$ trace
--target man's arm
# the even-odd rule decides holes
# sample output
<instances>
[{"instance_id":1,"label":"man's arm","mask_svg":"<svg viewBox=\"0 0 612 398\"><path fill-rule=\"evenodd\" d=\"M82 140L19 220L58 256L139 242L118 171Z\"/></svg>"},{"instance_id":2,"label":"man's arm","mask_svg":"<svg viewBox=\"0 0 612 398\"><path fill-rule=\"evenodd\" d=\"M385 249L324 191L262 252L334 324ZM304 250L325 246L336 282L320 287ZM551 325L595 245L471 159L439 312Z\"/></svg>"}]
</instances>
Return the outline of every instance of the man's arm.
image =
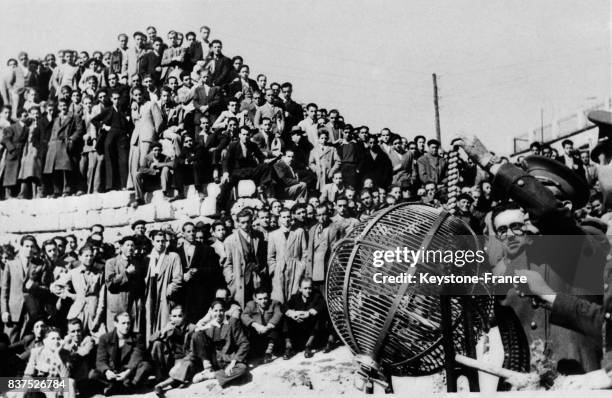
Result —
<instances>
[{"instance_id":1,"label":"man's arm","mask_svg":"<svg viewBox=\"0 0 612 398\"><path fill-rule=\"evenodd\" d=\"M115 261L112 261L115 259L107 260L105 267L105 283L107 287L109 292L114 293L118 293L129 284L129 279L127 273L124 271L119 272Z\"/></svg>"}]
</instances>

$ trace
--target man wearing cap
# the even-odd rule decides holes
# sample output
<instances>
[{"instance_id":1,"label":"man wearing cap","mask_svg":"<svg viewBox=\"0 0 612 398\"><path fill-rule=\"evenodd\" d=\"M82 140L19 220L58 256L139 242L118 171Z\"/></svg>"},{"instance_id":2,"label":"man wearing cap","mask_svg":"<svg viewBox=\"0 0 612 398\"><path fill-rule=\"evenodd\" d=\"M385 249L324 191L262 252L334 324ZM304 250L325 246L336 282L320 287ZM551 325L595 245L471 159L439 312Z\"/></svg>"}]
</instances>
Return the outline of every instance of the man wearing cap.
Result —
<instances>
[{"instance_id":1,"label":"man wearing cap","mask_svg":"<svg viewBox=\"0 0 612 398\"><path fill-rule=\"evenodd\" d=\"M105 282L107 290L106 313L106 325L108 330L112 329L115 316L124 312L130 313L133 319L137 319L136 316L140 307L145 285L144 281L145 273L144 266L134 257L136 239L132 236L125 236L119 241L120 247L120 254L111 259L107 260L105 267ZM139 322L134 322L134 330L139 330L143 325Z\"/></svg>"},{"instance_id":2,"label":"man wearing cap","mask_svg":"<svg viewBox=\"0 0 612 398\"><path fill-rule=\"evenodd\" d=\"M143 220L136 220L131 224L131 228L134 234L133 236L135 240L135 249L134 256L139 259L143 259L152 249L152 244L150 239L146 235L146 222Z\"/></svg>"},{"instance_id":3,"label":"man wearing cap","mask_svg":"<svg viewBox=\"0 0 612 398\"><path fill-rule=\"evenodd\" d=\"M610 246L601 232L578 225L572 216L570 207L581 208L589 197L585 182L581 177L558 162L539 156L530 156L525 159L527 172L509 163L499 164L495 162L494 158L476 137L468 139L464 137L460 144L472 159L493 175L493 188L503 197L511 198L528 213L531 223L538 229L542 236L538 241L538 250L531 250L530 261L541 264L549 264L551 272L556 274L560 282L568 283L573 295L597 294L596 287L600 286L603 269ZM529 285L537 272L532 270L515 270L516 275L529 275ZM587 372L592 370L592 364L581 362ZM574 317L583 310L576 306ZM552 319L553 323L564 325ZM612 299L610 304L612 312Z\"/></svg>"},{"instance_id":4,"label":"man wearing cap","mask_svg":"<svg viewBox=\"0 0 612 398\"><path fill-rule=\"evenodd\" d=\"M460 218L468 224L476 234L482 234L482 229L478 220L472 213L471 208L474 201L473 197L466 193L461 193L457 198L455 216Z\"/></svg>"},{"instance_id":5,"label":"man wearing cap","mask_svg":"<svg viewBox=\"0 0 612 398\"><path fill-rule=\"evenodd\" d=\"M421 183L424 183L430 181L438 185L442 184L446 175L447 161L439 155L440 142L435 139L430 139L427 143L429 151L417 159L416 164L419 179Z\"/></svg>"}]
</instances>

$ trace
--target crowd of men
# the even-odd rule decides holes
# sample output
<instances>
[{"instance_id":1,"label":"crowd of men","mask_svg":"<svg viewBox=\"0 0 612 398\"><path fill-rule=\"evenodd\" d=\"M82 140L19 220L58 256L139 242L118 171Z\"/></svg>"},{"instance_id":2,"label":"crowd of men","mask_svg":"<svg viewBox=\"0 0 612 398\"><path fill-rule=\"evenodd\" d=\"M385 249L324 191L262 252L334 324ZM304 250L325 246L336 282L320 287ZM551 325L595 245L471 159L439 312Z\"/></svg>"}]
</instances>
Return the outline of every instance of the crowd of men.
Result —
<instances>
[{"instance_id":1,"label":"crowd of men","mask_svg":"<svg viewBox=\"0 0 612 398\"><path fill-rule=\"evenodd\" d=\"M607 218L596 168L588 152L577 152L569 139L563 142L563 155L537 142L530 148L562 182L567 171L585 185L560 184L552 198L526 157L515 164L461 140L453 141L451 151L464 147L468 157L459 157L459 195L449 194L449 151L443 151L438 141L418 135L411 140L385 128L375 134L366 126L354 126L346 122L338 110L298 104L292 98L292 84L267 83L265 74L252 79L242 56L226 57L220 40L209 41L210 29L203 25L198 34L170 31L164 43L153 26L132 36L118 35L119 48L110 52L61 50L58 64L52 53L40 61L31 60L25 52L8 61L9 73L2 82L1 145L0 175L4 198L31 198L133 189L135 206L144 203L146 192L160 186L169 201L183 196L185 186L193 184L204 197L210 183L219 185L217 221L211 224L186 222L178 232L168 228L147 231L146 222L132 223L133 234L115 242L105 242L104 226L93 225L85 242L68 233L42 242L35 236L23 235L19 247L2 246L1 319L4 326L2 375L69 376L82 394L132 392L153 383L159 396L167 389L215 378L222 387L244 377L251 363L291 358L299 349L307 359L320 348L329 353L338 342L326 313L325 274L333 245L361 221L368 221L377 211L405 201L450 209L473 229L501 242L497 253L489 253L492 270L498 273L539 272L545 281L531 287L548 293L569 291L560 278L551 280L550 258L543 265L527 255L530 235L575 232L583 224L603 235ZM564 317L556 327L544 308L533 308L527 300L510 293L499 301L516 312L530 342L539 338L547 342L562 373L583 373L598 369L601 356L601 321L596 340L589 340ZM233 187L246 178L255 181L261 206L230 213ZM589 305L601 304L601 295L591 291ZM568 206L560 217L557 200Z\"/></svg>"}]
</instances>

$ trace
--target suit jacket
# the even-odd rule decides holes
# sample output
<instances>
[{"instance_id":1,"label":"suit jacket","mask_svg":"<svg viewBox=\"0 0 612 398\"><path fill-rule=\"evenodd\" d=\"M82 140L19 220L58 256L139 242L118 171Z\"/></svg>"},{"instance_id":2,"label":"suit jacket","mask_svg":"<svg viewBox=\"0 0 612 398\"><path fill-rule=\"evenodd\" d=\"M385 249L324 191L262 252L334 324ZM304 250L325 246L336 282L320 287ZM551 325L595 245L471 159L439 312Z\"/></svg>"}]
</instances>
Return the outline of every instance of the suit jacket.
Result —
<instances>
[{"instance_id":1,"label":"suit jacket","mask_svg":"<svg viewBox=\"0 0 612 398\"><path fill-rule=\"evenodd\" d=\"M270 148L273 137L270 135L265 136L265 133L261 130L251 136L251 141L255 143L261 151L267 158L272 156Z\"/></svg>"},{"instance_id":2,"label":"suit jacket","mask_svg":"<svg viewBox=\"0 0 612 398\"><path fill-rule=\"evenodd\" d=\"M103 374L108 370L118 373L128 369L135 370L138 365L146 359L146 349L144 343L138 334L133 334L126 338L124 346L119 349L119 339L116 330L112 331L101 336L98 345L96 359L96 369Z\"/></svg>"},{"instance_id":3,"label":"suit jacket","mask_svg":"<svg viewBox=\"0 0 612 398\"><path fill-rule=\"evenodd\" d=\"M140 141L147 142L155 142L163 121L163 118L159 107L154 101L149 101L138 107L133 105L131 116L134 124L134 129L131 136L130 145L135 147Z\"/></svg>"},{"instance_id":4,"label":"suit jacket","mask_svg":"<svg viewBox=\"0 0 612 398\"><path fill-rule=\"evenodd\" d=\"M18 67L12 70L9 76L10 76L8 82L11 92L17 95L21 96L27 87L37 87L38 83L38 73L29 69L29 67L25 74L20 65Z\"/></svg>"},{"instance_id":5,"label":"suit jacket","mask_svg":"<svg viewBox=\"0 0 612 398\"><path fill-rule=\"evenodd\" d=\"M215 120L219 112L219 108L222 103L222 94L218 87L208 87L208 95L207 95L205 86L201 86L196 88L194 93L193 104L195 108L194 119L194 125L199 126L199 122L203 115L204 114L200 111L200 107L208 105L209 120Z\"/></svg>"},{"instance_id":6,"label":"suit jacket","mask_svg":"<svg viewBox=\"0 0 612 398\"><path fill-rule=\"evenodd\" d=\"M211 71L208 78L211 85L212 86L222 87L227 85L231 81L232 77L232 72L234 69L231 59L222 54L216 60L211 54L208 58L206 64L210 71Z\"/></svg>"},{"instance_id":7,"label":"suit jacket","mask_svg":"<svg viewBox=\"0 0 612 398\"><path fill-rule=\"evenodd\" d=\"M345 190L344 187L338 188L332 183L324 185L321 191L320 200L322 202L328 201L329 202L334 203L337 196L342 196Z\"/></svg>"},{"instance_id":8,"label":"suit jacket","mask_svg":"<svg viewBox=\"0 0 612 398\"><path fill-rule=\"evenodd\" d=\"M298 291L300 281L306 272L307 235L303 228L298 228L290 230L288 236L285 238L285 232L280 228L269 233L267 256L268 267L272 280L272 299L284 304L291 295Z\"/></svg>"},{"instance_id":9,"label":"suit jacket","mask_svg":"<svg viewBox=\"0 0 612 398\"><path fill-rule=\"evenodd\" d=\"M274 163L273 167L279 182L285 187L289 187L300 183L297 173L293 169L292 171L291 167L286 163L282 159Z\"/></svg>"},{"instance_id":10,"label":"suit jacket","mask_svg":"<svg viewBox=\"0 0 612 398\"><path fill-rule=\"evenodd\" d=\"M206 51L202 46L202 42L198 41L194 41L187 51L186 57L188 64L189 62L188 68L193 70L193 67L198 61L208 59L210 51L208 43L205 45Z\"/></svg>"},{"instance_id":11,"label":"suit jacket","mask_svg":"<svg viewBox=\"0 0 612 398\"><path fill-rule=\"evenodd\" d=\"M2 276L2 280L0 296L1 298L0 304L2 313L9 312L13 322L18 322L25 306L28 313L34 317L44 314L44 303L50 300L49 286L53 279L52 271L44 261L31 258L26 271L24 267L21 257L18 256L6 264ZM26 290L24 285L29 279L33 282L32 286Z\"/></svg>"},{"instance_id":12,"label":"suit jacket","mask_svg":"<svg viewBox=\"0 0 612 398\"><path fill-rule=\"evenodd\" d=\"M330 258L333 245L339 238L339 231L336 225L330 222L325 228L320 224L316 224L310 228L309 232L306 275L311 277L316 282L326 281L327 265Z\"/></svg>"},{"instance_id":13,"label":"suit jacket","mask_svg":"<svg viewBox=\"0 0 612 398\"><path fill-rule=\"evenodd\" d=\"M432 182L436 184L441 184L446 175L447 160L439 156L434 156L428 153L426 153L417 160L417 167L419 179L421 183Z\"/></svg>"},{"instance_id":14,"label":"suit jacket","mask_svg":"<svg viewBox=\"0 0 612 398\"><path fill-rule=\"evenodd\" d=\"M240 79L238 78L237 80L233 80L228 86L227 91L229 97L234 98L235 98L235 94L238 92L242 92L243 90L243 85ZM248 78L248 85L249 87L252 92L259 89L258 88L257 83L252 79Z\"/></svg>"},{"instance_id":15,"label":"suit jacket","mask_svg":"<svg viewBox=\"0 0 612 398\"><path fill-rule=\"evenodd\" d=\"M256 158L261 164L265 159L265 157L256 144L250 141L246 142L247 153L245 157L239 141L235 141L230 143L227 149L227 154L223 161L223 172L227 172L231 175L235 171L242 168L255 167L258 165Z\"/></svg>"},{"instance_id":16,"label":"suit jacket","mask_svg":"<svg viewBox=\"0 0 612 398\"><path fill-rule=\"evenodd\" d=\"M163 72L155 70L157 67L161 67L162 63L162 56L157 54L151 50L144 54L141 59L139 65L139 74L142 80L145 75L151 75L156 83L159 83Z\"/></svg>"},{"instance_id":17,"label":"suit jacket","mask_svg":"<svg viewBox=\"0 0 612 398\"><path fill-rule=\"evenodd\" d=\"M166 252L158 265L157 274L155 278L155 292L153 289L151 267L147 267L147 271L145 279L145 310L141 312L145 315L143 321L146 322L145 332L146 342L152 341L152 335L163 328L169 320L170 312L174 304L178 302L178 295L182 287L183 281L183 273L179 256L173 252ZM145 258L144 263L150 265L151 258L149 253Z\"/></svg>"},{"instance_id":18,"label":"suit jacket","mask_svg":"<svg viewBox=\"0 0 612 398\"><path fill-rule=\"evenodd\" d=\"M70 171L79 165L73 165L72 160L70 155L75 147L81 142L84 134L84 123L76 117L71 115L64 116L61 122L59 114L53 122L45 162L43 173L49 174L56 170L65 170Z\"/></svg>"},{"instance_id":19,"label":"suit jacket","mask_svg":"<svg viewBox=\"0 0 612 398\"><path fill-rule=\"evenodd\" d=\"M285 132L290 132L292 127L296 126L299 122L303 120L304 115L303 110L301 105L292 100L281 103L282 107L285 112Z\"/></svg>"},{"instance_id":20,"label":"suit jacket","mask_svg":"<svg viewBox=\"0 0 612 398\"><path fill-rule=\"evenodd\" d=\"M261 313L255 301L251 300L246 305L241 315L241 319L244 326L249 327L254 322L264 326L268 324L272 324L278 327L280 326L283 314L282 313L281 304L275 300L271 300L269 307Z\"/></svg>"},{"instance_id":21,"label":"suit jacket","mask_svg":"<svg viewBox=\"0 0 612 398\"><path fill-rule=\"evenodd\" d=\"M244 332L239 320L231 317L228 321L224 321L220 326L213 326L195 333L193 337L193 347L192 358L201 363L204 359L211 362L214 370L226 368L224 367L234 360L238 363L245 363L249 350L249 340Z\"/></svg>"},{"instance_id":22,"label":"suit jacket","mask_svg":"<svg viewBox=\"0 0 612 398\"><path fill-rule=\"evenodd\" d=\"M107 291L107 327L110 328L114 321L114 315L126 311L132 314L132 319L136 320L137 311L144 293L146 272L144 266L134 258L130 262L135 266L136 272L130 275L125 271L130 263L121 254L106 261L105 270L105 283ZM136 328L141 325L135 325Z\"/></svg>"},{"instance_id":23,"label":"suit jacket","mask_svg":"<svg viewBox=\"0 0 612 398\"><path fill-rule=\"evenodd\" d=\"M144 167L139 168L138 172L143 174L150 175L159 175L159 173L163 167L174 168L175 161L171 159L165 155L161 154L158 160L155 160L152 152L151 152L145 156L145 163ZM153 168L153 165L157 163L157 168Z\"/></svg>"},{"instance_id":24,"label":"suit jacket","mask_svg":"<svg viewBox=\"0 0 612 398\"><path fill-rule=\"evenodd\" d=\"M339 169L340 165L340 160L336 148L329 145L322 146L317 144L310 152L309 163L310 168L317 176L317 189L320 190L331 180L335 171Z\"/></svg>"},{"instance_id":25,"label":"suit jacket","mask_svg":"<svg viewBox=\"0 0 612 398\"><path fill-rule=\"evenodd\" d=\"M197 243L196 242L193 255L190 262L188 262L184 247L177 247L177 251L184 275L191 269L197 270L194 276L189 281L183 280L183 288L180 301L184 302L186 316L189 321L197 322L206 312L213 298L216 289L223 286L223 279L216 254L210 246Z\"/></svg>"},{"instance_id":26,"label":"suit jacket","mask_svg":"<svg viewBox=\"0 0 612 398\"><path fill-rule=\"evenodd\" d=\"M184 69L185 65L186 49L181 47L167 47L163 52L161 62L162 69L161 78L165 80L170 76L174 69L179 68L180 70ZM175 57L179 60L174 60Z\"/></svg>"},{"instance_id":27,"label":"suit jacket","mask_svg":"<svg viewBox=\"0 0 612 398\"><path fill-rule=\"evenodd\" d=\"M228 287L234 299L243 307L250 297L244 297L245 287L245 269L247 265L247 254L243 248L242 239L239 235L241 230L236 229L232 234L227 237L223 243L225 248L226 258L223 267L223 274ZM251 233L251 237L253 257L251 260L256 263L257 269L253 271L254 275L250 275L253 279L255 287L259 286L262 283L267 283L268 271L266 258L267 252L266 242L261 232L253 229Z\"/></svg>"},{"instance_id":28,"label":"suit jacket","mask_svg":"<svg viewBox=\"0 0 612 398\"><path fill-rule=\"evenodd\" d=\"M135 47L131 47L126 50L127 56L127 73L129 81L133 75L138 73L141 60L144 55L147 51L145 48L139 50Z\"/></svg>"}]
</instances>

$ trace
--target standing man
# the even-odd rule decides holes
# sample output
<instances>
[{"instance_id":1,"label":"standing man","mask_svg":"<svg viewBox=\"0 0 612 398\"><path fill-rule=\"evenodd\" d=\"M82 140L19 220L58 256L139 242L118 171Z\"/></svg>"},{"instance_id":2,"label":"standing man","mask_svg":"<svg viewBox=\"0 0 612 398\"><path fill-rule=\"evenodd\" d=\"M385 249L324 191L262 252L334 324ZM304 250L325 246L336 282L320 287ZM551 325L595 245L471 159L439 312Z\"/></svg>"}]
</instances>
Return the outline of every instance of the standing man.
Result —
<instances>
[{"instance_id":1,"label":"standing man","mask_svg":"<svg viewBox=\"0 0 612 398\"><path fill-rule=\"evenodd\" d=\"M196 127L196 135L200 130L200 119L207 117L209 121L211 120L216 120L217 115L222 102L222 95L218 87L210 87L208 78L209 74L208 69L201 69L199 77L199 81L200 85L195 89L193 99L193 105L195 109L194 118L194 124Z\"/></svg>"},{"instance_id":2,"label":"standing man","mask_svg":"<svg viewBox=\"0 0 612 398\"><path fill-rule=\"evenodd\" d=\"M287 302L291 296L298 291L300 281L306 272L307 237L303 227L291 228L291 211L285 208L281 210L278 218L279 228L269 234L267 257L268 267L272 281L272 299L277 301L282 304Z\"/></svg>"},{"instance_id":3,"label":"standing man","mask_svg":"<svg viewBox=\"0 0 612 398\"><path fill-rule=\"evenodd\" d=\"M443 180L446 176L447 161L439 155L440 142L435 139L431 139L427 142L428 146L428 152L427 152L418 158L416 163L419 179L422 185L426 182L432 182L438 185L442 184ZM418 141L417 143L417 151L418 149Z\"/></svg>"},{"instance_id":4,"label":"standing man","mask_svg":"<svg viewBox=\"0 0 612 398\"><path fill-rule=\"evenodd\" d=\"M182 286L183 280L183 273L180 259L178 254L171 252L167 252L167 243L164 231L154 231L151 234L153 248L145 260L148 264L147 273L145 279L146 284L144 297L145 299L144 321L146 322L145 333L147 346L152 340L152 336L158 333L166 324L170 316L171 309L177 304L178 296Z\"/></svg>"},{"instance_id":5,"label":"standing man","mask_svg":"<svg viewBox=\"0 0 612 398\"><path fill-rule=\"evenodd\" d=\"M117 38L119 46L111 55L111 61L110 72L122 76L127 76L128 70L128 36L124 33L120 33Z\"/></svg>"},{"instance_id":6,"label":"standing man","mask_svg":"<svg viewBox=\"0 0 612 398\"><path fill-rule=\"evenodd\" d=\"M318 110L318 106L313 103L309 103L306 108L306 117L296 125L303 131L306 132L307 139L313 147L318 145L318 125L317 121L316 116Z\"/></svg>"},{"instance_id":7,"label":"standing man","mask_svg":"<svg viewBox=\"0 0 612 398\"><path fill-rule=\"evenodd\" d=\"M157 141L159 130L163 122L163 118L159 106L154 101L147 101L142 87L133 87L131 91L132 101L131 116L134 126L130 141L130 149L128 157L129 171L127 186L129 188L135 187L136 183L136 176L140 167L147 167L147 158L153 143Z\"/></svg>"},{"instance_id":8,"label":"standing man","mask_svg":"<svg viewBox=\"0 0 612 398\"><path fill-rule=\"evenodd\" d=\"M32 329L34 322L44 316L45 305L52 297L48 287L53 279L52 271L44 261L34 257L38 247L35 237L31 235L24 235L20 241L20 247L17 257L6 264L2 276L0 309L2 321L5 326L5 331L12 343L19 341Z\"/></svg>"},{"instance_id":9,"label":"standing man","mask_svg":"<svg viewBox=\"0 0 612 398\"><path fill-rule=\"evenodd\" d=\"M30 121L28 119L28 111L22 110L19 119L8 127L4 129L0 143L6 150L4 157L4 166L2 172L2 184L5 190L5 198L10 198L14 197L19 175L20 167L22 161L23 149L27 144L28 138Z\"/></svg>"},{"instance_id":10,"label":"standing man","mask_svg":"<svg viewBox=\"0 0 612 398\"><path fill-rule=\"evenodd\" d=\"M53 179L54 193L56 197L60 195L67 196L71 193L71 173L74 167L70 154L77 146L83 135L83 123L73 115L68 114L69 100L62 98L58 99L58 107L59 113L53 122L46 157L43 173L50 174Z\"/></svg>"},{"instance_id":11,"label":"standing man","mask_svg":"<svg viewBox=\"0 0 612 398\"><path fill-rule=\"evenodd\" d=\"M284 109L285 131L289 131L301 121L302 121L304 117L302 107L292 99L293 86L290 82L286 82L281 85L281 90L282 108Z\"/></svg>"},{"instance_id":12,"label":"standing man","mask_svg":"<svg viewBox=\"0 0 612 398\"><path fill-rule=\"evenodd\" d=\"M210 49L209 37L210 35L210 28L207 26L202 26L200 29L200 41L194 41L188 50L187 57L189 63L188 67L190 71L193 67L199 61L205 60L209 57Z\"/></svg>"},{"instance_id":13,"label":"standing man","mask_svg":"<svg viewBox=\"0 0 612 398\"><path fill-rule=\"evenodd\" d=\"M208 56L206 67L210 72L210 84L215 87L224 87L231 81L233 68L232 61L222 53L222 42L216 38L210 44L211 53Z\"/></svg>"},{"instance_id":14,"label":"standing man","mask_svg":"<svg viewBox=\"0 0 612 398\"><path fill-rule=\"evenodd\" d=\"M308 240L308 246L306 266L306 275L312 278L314 286L319 289L325 296L325 280L327 272L327 266L330 258L333 245L339 238L339 232L337 226L331 221L328 207L324 204L320 204L316 209L316 224L310 228Z\"/></svg>"},{"instance_id":15,"label":"standing man","mask_svg":"<svg viewBox=\"0 0 612 398\"><path fill-rule=\"evenodd\" d=\"M142 57L146 51L145 45L146 41L146 36L141 32L138 31L133 34L134 43L134 47L130 48L126 50L127 54L127 75L130 80L131 78L139 72L140 62Z\"/></svg>"},{"instance_id":16,"label":"standing man","mask_svg":"<svg viewBox=\"0 0 612 398\"><path fill-rule=\"evenodd\" d=\"M106 315L106 325L110 330L117 315L126 312L129 314L131 319L136 319L145 286L144 280L145 276L145 271L141 263L136 260L134 256L135 246L135 239L131 236L125 236L120 241L120 254L106 262L105 269L105 282L107 290ZM135 330L140 330L143 325L135 324L134 326Z\"/></svg>"},{"instance_id":17,"label":"standing man","mask_svg":"<svg viewBox=\"0 0 612 398\"><path fill-rule=\"evenodd\" d=\"M20 52L18 56L18 66L11 70L8 80L8 88L11 96L12 112L12 118L16 120L19 117L18 112L23 102L23 95L27 88L36 88L38 83L38 73L31 69L28 54L24 52Z\"/></svg>"},{"instance_id":18,"label":"standing man","mask_svg":"<svg viewBox=\"0 0 612 398\"><path fill-rule=\"evenodd\" d=\"M223 268L223 273L228 287L234 299L243 307L259 286L268 286L268 270L266 258L267 248L262 233L252 228L252 211L245 208L239 212L237 216L236 230L224 240L225 251L227 256Z\"/></svg>"},{"instance_id":19,"label":"standing man","mask_svg":"<svg viewBox=\"0 0 612 398\"><path fill-rule=\"evenodd\" d=\"M181 296L185 311L185 315L188 321L195 323L205 315L206 310L210 305L214 297L214 293L221 284L222 279L220 269L214 251L210 246L206 246L195 241L195 225L191 222L187 222L182 226L183 244L177 250L182 269L183 277L183 288Z\"/></svg>"},{"instance_id":20,"label":"standing man","mask_svg":"<svg viewBox=\"0 0 612 398\"><path fill-rule=\"evenodd\" d=\"M257 129L261 128L262 121L264 118L268 118L272 121L273 125L273 131L275 126L281 132L285 130L284 114L283 110L277 106L273 104L274 94L273 90L269 88L265 90L265 98L266 102L262 106L258 108L255 114L254 120L254 124Z\"/></svg>"}]
</instances>

